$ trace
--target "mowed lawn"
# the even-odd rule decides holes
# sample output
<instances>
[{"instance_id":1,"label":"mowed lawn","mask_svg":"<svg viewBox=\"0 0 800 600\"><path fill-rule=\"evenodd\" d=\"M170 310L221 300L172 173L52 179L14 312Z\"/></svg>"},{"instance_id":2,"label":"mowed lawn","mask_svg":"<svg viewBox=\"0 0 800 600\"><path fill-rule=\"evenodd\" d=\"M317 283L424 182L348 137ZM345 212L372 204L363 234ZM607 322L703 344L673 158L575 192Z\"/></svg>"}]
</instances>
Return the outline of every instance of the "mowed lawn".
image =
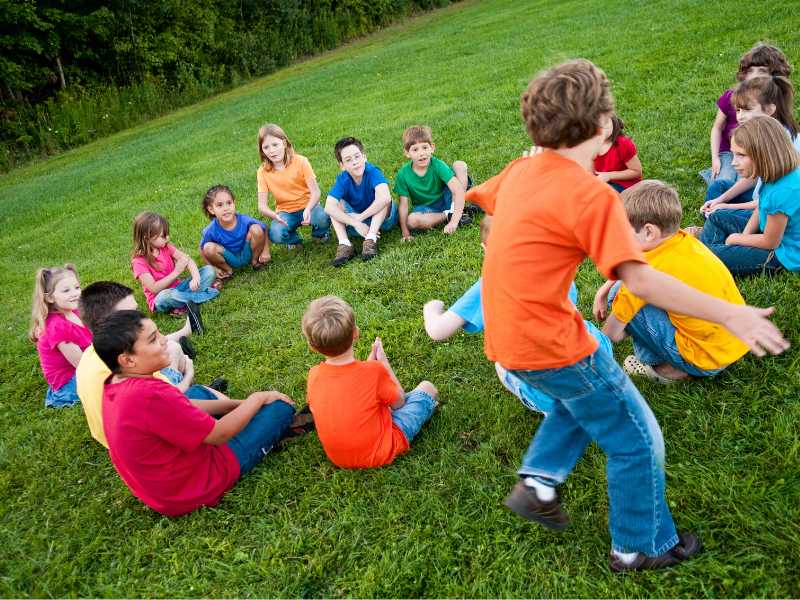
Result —
<instances>
[{"instance_id":1,"label":"mowed lawn","mask_svg":"<svg viewBox=\"0 0 800 600\"><path fill-rule=\"evenodd\" d=\"M482 337L459 334L447 343L431 343L423 330L421 305L433 297L452 303L478 276L481 264L477 225L459 230L450 238L437 231L401 245L398 231L382 237L378 259L336 270L328 265L335 245L308 246L295 254L275 247L270 268L238 275L203 312L208 334L194 339L198 381L226 375L237 398L257 389L278 388L304 404L306 372L320 358L307 350L298 322L309 299L335 293L353 303L361 333L357 351L365 358L371 339L380 335L405 386L430 378L446 402L407 453L388 468L370 471L342 471L329 464L315 435L292 441L243 480L218 506L178 519L163 518L136 501L116 474L105 451L90 438L81 409L44 410L45 385L34 346L26 340L34 270L73 261L84 285L105 278L135 286L129 267L131 220L142 209L167 215L175 244L195 255L204 218L200 198L212 183L232 186L241 211L256 215L257 127L268 120L279 123L315 169L324 192L339 171L331 152L336 138L351 134L365 141L368 157L391 177L403 162L401 132L412 123L432 125L439 158L467 160L477 182L488 179L529 145L518 112L518 98L533 73L566 58L589 57L612 78L618 110L638 148L646 175L676 184L685 206L685 224L698 224L703 187L696 173L709 162L708 135L718 95L732 83L740 54L762 38L781 46L795 65L800 65L799 20L783 1L763 1L744 6L721 2L525 1L460 2L132 130L0 178L0 252L4 261L0 350L0 596L459 596L486 597L797 596L800 591L800 501L798 371L799 280L793 275L740 281L748 303L776 307L775 321L796 345L781 357L744 359L719 378L664 387L639 381L663 429L666 441L668 496L679 529L699 531L706 548L697 559L671 571L620 576L609 573L606 486L603 454L592 446L561 491L573 526L559 535L510 514L501 504L539 419L502 389L482 351ZM579 272L580 306L587 317L600 277L589 263ZM179 321L163 316L155 318L164 331L175 329ZM632 350L627 342L616 349L620 359Z\"/></svg>"}]
</instances>

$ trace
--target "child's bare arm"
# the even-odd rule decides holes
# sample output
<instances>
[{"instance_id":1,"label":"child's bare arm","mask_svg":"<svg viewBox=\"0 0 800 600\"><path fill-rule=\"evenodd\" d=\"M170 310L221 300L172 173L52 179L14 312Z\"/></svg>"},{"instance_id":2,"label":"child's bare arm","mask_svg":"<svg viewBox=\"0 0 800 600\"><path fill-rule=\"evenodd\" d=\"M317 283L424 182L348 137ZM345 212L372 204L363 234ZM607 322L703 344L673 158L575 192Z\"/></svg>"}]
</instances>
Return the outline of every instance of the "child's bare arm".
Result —
<instances>
[{"instance_id":1,"label":"child's bare arm","mask_svg":"<svg viewBox=\"0 0 800 600\"><path fill-rule=\"evenodd\" d=\"M382 363L386 368L391 378L395 383L399 389L398 399L390 405L392 409L397 409L403 406L405 402L405 394L402 385L393 370L386 355L380 338L376 337L367 360L375 360Z\"/></svg>"},{"instance_id":2,"label":"child's bare arm","mask_svg":"<svg viewBox=\"0 0 800 600\"><path fill-rule=\"evenodd\" d=\"M616 343L621 341L626 337L625 330L626 324L621 322L612 313L605 322L602 328L603 333L605 333L612 342Z\"/></svg>"},{"instance_id":3,"label":"child's bare arm","mask_svg":"<svg viewBox=\"0 0 800 600\"><path fill-rule=\"evenodd\" d=\"M194 368L192 359L188 356L184 355L181 361L181 372L183 376L182 380L176 386L181 392L185 394L189 387L193 384L194 378Z\"/></svg>"},{"instance_id":4,"label":"child's bare arm","mask_svg":"<svg viewBox=\"0 0 800 600\"><path fill-rule=\"evenodd\" d=\"M362 222L372 216L384 209L391 204L391 194L389 190L388 184L382 183L375 187L375 195L374 202L357 216Z\"/></svg>"},{"instance_id":5,"label":"child's bare arm","mask_svg":"<svg viewBox=\"0 0 800 600\"><path fill-rule=\"evenodd\" d=\"M200 283L200 274L196 262L189 256L187 254L176 248L174 252L174 257L177 259L186 261L186 267L191 277L190 285L190 289L195 292L198 288Z\"/></svg>"},{"instance_id":6,"label":"child's bare arm","mask_svg":"<svg viewBox=\"0 0 800 600\"><path fill-rule=\"evenodd\" d=\"M450 220L443 229L444 233L449 234L454 232L457 228L463 212L465 199L465 190L458 178L454 176L446 183L452 195L452 212Z\"/></svg>"},{"instance_id":7,"label":"child's bare arm","mask_svg":"<svg viewBox=\"0 0 800 600\"><path fill-rule=\"evenodd\" d=\"M309 225L311 221L311 213L314 208L319 202L321 194L321 191L315 176L310 176L305 180L310 193L310 198L303 212L303 216L302 225Z\"/></svg>"},{"instance_id":8,"label":"child's bare arm","mask_svg":"<svg viewBox=\"0 0 800 600\"><path fill-rule=\"evenodd\" d=\"M638 154L632 157L626 164L627 169L619 171L601 172L596 175L606 183L609 181L614 180L624 181L639 178L642 176L642 166Z\"/></svg>"},{"instance_id":9,"label":"child's bare arm","mask_svg":"<svg viewBox=\"0 0 800 600\"><path fill-rule=\"evenodd\" d=\"M208 414L212 416L221 416L227 414L239 406L244 401L223 397L215 400L200 400L190 399L191 404Z\"/></svg>"},{"instance_id":10,"label":"child's bare arm","mask_svg":"<svg viewBox=\"0 0 800 600\"><path fill-rule=\"evenodd\" d=\"M734 205L726 204L731 200L737 197L741 194L755 187L756 183L756 179L746 178L739 178L731 187L716 198L706 201L701 208L701 212L708 214L712 213L714 208L724 204L728 208L732 208L745 210L754 208L756 201L752 201L745 203L738 203Z\"/></svg>"},{"instance_id":11,"label":"child's bare arm","mask_svg":"<svg viewBox=\"0 0 800 600\"><path fill-rule=\"evenodd\" d=\"M257 192L258 202L258 208L260 213L266 217L279 222L287 226L287 224L280 216L277 212L272 210L269 206L268 202L269 192Z\"/></svg>"},{"instance_id":12,"label":"child's bare arm","mask_svg":"<svg viewBox=\"0 0 800 600\"><path fill-rule=\"evenodd\" d=\"M346 225L351 225L364 236L368 232L368 228L364 222L359 219L360 215L345 212L341 207L338 199L329 195L326 200L324 210L331 218Z\"/></svg>"},{"instance_id":13,"label":"child's bare arm","mask_svg":"<svg viewBox=\"0 0 800 600\"><path fill-rule=\"evenodd\" d=\"M280 400L294 405L293 401L286 395L276 391L266 391L262 392L255 392L216 422L214 428L202 442L212 445L222 445L231 439L247 426L254 416L262 406Z\"/></svg>"},{"instance_id":14,"label":"child's bare arm","mask_svg":"<svg viewBox=\"0 0 800 600\"><path fill-rule=\"evenodd\" d=\"M608 296L612 287L617 282L613 280L608 280L598 289L595 295L592 312L596 320L600 323L605 319L608 313Z\"/></svg>"},{"instance_id":15,"label":"child's bare arm","mask_svg":"<svg viewBox=\"0 0 800 600\"><path fill-rule=\"evenodd\" d=\"M770 250L777 248L780 244L788 222L788 216L781 213L768 215L763 233L735 233L728 236L725 242L726 245L735 245L746 246ZM755 219L757 224L757 214L755 211L748 224Z\"/></svg>"},{"instance_id":16,"label":"child's bare arm","mask_svg":"<svg viewBox=\"0 0 800 600\"><path fill-rule=\"evenodd\" d=\"M713 178L719 174L721 167L719 156L719 150L722 137L722 133L726 124L727 118L725 114L718 108L710 133L710 144L712 164L711 169Z\"/></svg>"},{"instance_id":17,"label":"child's bare arm","mask_svg":"<svg viewBox=\"0 0 800 600\"><path fill-rule=\"evenodd\" d=\"M62 342L56 345L58 349L68 362L73 366L77 368L83 352L78 345L70 342Z\"/></svg>"},{"instance_id":18,"label":"child's bare arm","mask_svg":"<svg viewBox=\"0 0 800 600\"><path fill-rule=\"evenodd\" d=\"M455 313L444 308L444 303L440 300L431 300L424 305L423 312L425 329L429 336L435 341L441 341L449 338L465 325L465 320Z\"/></svg>"},{"instance_id":19,"label":"child's bare arm","mask_svg":"<svg viewBox=\"0 0 800 600\"><path fill-rule=\"evenodd\" d=\"M776 326L766 318L774 312L774 308L763 309L749 306L732 304L698 291L670 276L654 269L647 264L633 261L627 261L616 266L616 271L631 293L649 303L668 311L687 315L720 324L749 346L751 351L758 356L764 356L767 352L778 355L789 347L789 343Z\"/></svg>"},{"instance_id":20,"label":"child's bare arm","mask_svg":"<svg viewBox=\"0 0 800 600\"><path fill-rule=\"evenodd\" d=\"M157 294L165 289L169 288L174 281L179 278L188 265L187 259L186 255L182 253L182 258L178 256L179 251L176 251L175 259L175 265L172 271L166 276L156 281L150 273L145 272L140 275L139 279L143 286L154 294Z\"/></svg>"}]
</instances>

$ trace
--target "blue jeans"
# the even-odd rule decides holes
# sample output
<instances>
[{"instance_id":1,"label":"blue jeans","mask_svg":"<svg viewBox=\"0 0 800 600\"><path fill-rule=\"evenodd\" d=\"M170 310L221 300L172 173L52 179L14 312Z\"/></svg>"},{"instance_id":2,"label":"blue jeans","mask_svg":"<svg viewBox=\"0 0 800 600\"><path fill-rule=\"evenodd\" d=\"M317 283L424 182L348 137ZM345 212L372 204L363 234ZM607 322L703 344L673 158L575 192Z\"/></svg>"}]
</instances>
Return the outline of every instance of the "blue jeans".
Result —
<instances>
[{"instance_id":1,"label":"blue jeans","mask_svg":"<svg viewBox=\"0 0 800 600\"><path fill-rule=\"evenodd\" d=\"M607 456L607 472L609 507L609 526L613 549L620 552L640 552L652 556L665 552L679 541L665 497L664 447L662 434L654 415L637 389L615 361L612 354L601 348L591 355L568 367L530 371L512 371L516 376L554 399L553 409L543 419L523 459L519 474L533 477L548 485L557 485L565 481L590 441L595 441Z\"/></svg>"},{"instance_id":2,"label":"blue jeans","mask_svg":"<svg viewBox=\"0 0 800 600\"><path fill-rule=\"evenodd\" d=\"M752 214L750 210L730 210L724 209L714 211L707 218L701 234L701 240L728 268L735 275L745 275L765 273L774 273L780 271L783 267L773 251L749 246L731 245L726 245L725 241L730 234L742 232Z\"/></svg>"},{"instance_id":3,"label":"blue jeans","mask_svg":"<svg viewBox=\"0 0 800 600\"><path fill-rule=\"evenodd\" d=\"M445 186L440 199L430 204L424 205L413 205L411 208L410 213L441 213L452 208L452 193L449 187ZM468 181L466 189L467 191L473 187L473 181L472 177L468 175Z\"/></svg>"},{"instance_id":4,"label":"blue jeans","mask_svg":"<svg viewBox=\"0 0 800 600\"><path fill-rule=\"evenodd\" d=\"M296 231L301 224L303 215L303 210L292 212L278 212L279 216L286 221L287 226L275 220L271 222L269 230L269 237L272 242L278 244L301 244L303 239ZM310 218L312 230L312 237L319 239L324 239L328 237L330 226L330 219L321 206L318 204L312 209Z\"/></svg>"},{"instance_id":5,"label":"blue jeans","mask_svg":"<svg viewBox=\"0 0 800 600\"><path fill-rule=\"evenodd\" d=\"M714 199L718 197L731 188L738 179L739 178L733 180L721 179L719 177L709 184L705 197L706 201ZM747 202L752 200L755 187L754 187L726 202L733 203L738 203Z\"/></svg>"},{"instance_id":6,"label":"blue jeans","mask_svg":"<svg viewBox=\"0 0 800 600\"><path fill-rule=\"evenodd\" d=\"M419 432L424 424L430 419L438 403L428 394L420 390L413 390L405 395L405 404L399 409L392 409L392 421L404 434L409 444Z\"/></svg>"},{"instance_id":7,"label":"blue jeans","mask_svg":"<svg viewBox=\"0 0 800 600\"><path fill-rule=\"evenodd\" d=\"M187 390L184 395L189 399L200 400L215 400L219 398L208 387L198 384L192 384ZM173 386L177 386L183 379L183 374L176 370L170 367L166 367L159 372L168 379Z\"/></svg>"},{"instance_id":8,"label":"blue jeans","mask_svg":"<svg viewBox=\"0 0 800 600\"><path fill-rule=\"evenodd\" d=\"M76 377L74 374L71 379L60 388L56 390L49 386L45 398L45 406L49 408L60 408L74 405L79 402L79 398L77 394L76 381Z\"/></svg>"},{"instance_id":9,"label":"blue jeans","mask_svg":"<svg viewBox=\"0 0 800 600\"><path fill-rule=\"evenodd\" d=\"M240 477L246 474L262 460L291 424L294 414L294 406L279 400L261 407L245 428L233 438L227 442L227 446L232 450L240 466Z\"/></svg>"},{"instance_id":10,"label":"blue jeans","mask_svg":"<svg viewBox=\"0 0 800 600\"><path fill-rule=\"evenodd\" d=\"M185 306L187 302L192 301L198 304L208 301L215 298L219 295L219 290L215 289L211 287L216 277L216 269L208 264L199 269L200 281L197 291L192 291L190 287L190 278L181 280L178 286L163 290L156 295L154 306L156 311L161 312L168 312L174 309Z\"/></svg>"},{"instance_id":11,"label":"blue jeans","mask_svg":"<svg viewBox=\"0 0 800 600\"><path fill-rule=\"evenodd\" d=\"M630 322L625 327L626 332L631 335L635 355L641 362L648 365L668 364L693 376L704 377L715 375L722 371L725 367L708 370L704 370L686 361L680 353L675 340L676 329L669 317L667 312L653 305L647 304L639 310ZM609 307L618 293L622 282L618 281L609 292Z\"/></svg>"},{"instance_id":12,"label":"blue jeans","mask_svg":"<svg viewBox=\"0 0 800 600\"><path fill-rule=\"evenodd\" d=\"M733 156L731 151L724 151L719 153L719 157L721 165L718 175L713 179L710 168L705 169L699 173L700 176L708 187L715 181L724 180L730 181L732 183L736 181L738 175L732 165Z\"/></svg>"},{"instance_id":13,"label":"blue jeans","mask_svg":"<svg viewBox=\"0 0 800 600\"><path fill-rule=\"evenodd\" d=\"M392 201L389 216L385 218L380 227L380 231L389 231L397 225L399 218L397 204ZM342 200L341 203L342 209L347 213L355 213L356 211L352 208L350 204ZM350 236L360 235L352 226L348 225L347 228L347 234ZM369 217L363 222L368 225L371 224L372 217Z\"/></svg>"}]
</instances>

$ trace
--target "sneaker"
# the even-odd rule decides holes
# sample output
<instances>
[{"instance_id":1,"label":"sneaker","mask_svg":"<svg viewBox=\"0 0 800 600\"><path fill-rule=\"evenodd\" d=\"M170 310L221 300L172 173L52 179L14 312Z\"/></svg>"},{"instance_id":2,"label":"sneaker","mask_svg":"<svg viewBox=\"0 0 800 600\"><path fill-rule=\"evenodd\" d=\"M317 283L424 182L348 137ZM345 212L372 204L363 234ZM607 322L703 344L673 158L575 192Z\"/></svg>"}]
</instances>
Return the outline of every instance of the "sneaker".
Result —
<instances>
[{"instance_id":1,"label":"sneaker","mask_svg":"<svg viewBox=\"0 0 800 600\"><path fill-rule=\"evenodd\" d=\"M609 553L609 566L612 571L616 572L660 569L673 566L696 555L702 549L702 543L696 534L690 533L681 533L677 544L665 553L652 557L639 553L630 564L620 559L613 551Z\"/></svg>"},{"instance_id":2,"label":"sneaker","mask_svg":"<svg viewBox=\"0 0 800 600\"><path fill-rule=\"evenodd\" d=\"M471 224L473 220L471 216L469 214L465 213L463 213L459 221L459 226L466 226Z\"/></svg>"},{"instance_id":3,"label":"sneaker","mask_svg":"<svg viewBox=\"0 0 800 600\"><path fill-rule=\"evenodd\" d=\"M191 342L188 337L184 336L179 338L179 344L182 349L183 353L191 359L194 359L196 356L196 352Z\"/></svg>"},{"instance_id":4,"label":"sneaker","mask_svg":"<svg viewBox=\"0 0 800 600\"><path fill-rule=\"evenodd\" d=\"M186 309L190 324L193 333L201 335L205 332L200 313L200 309L198 305L192 301L188 301L186 304Z\"/></svg>"},{"instance_id":5,"label":"sneaker","mask_svg":"<svg viewBox=\"0 0 800 600\"><path fill-rule=\"evenodd\" d=\"M330 234L327 233L320 237L314 237L312 238L314 242L319 244L326 243L330 238Z\"/></svg>"},{"instance_id":6,"label":"sneaker","mask_svg":"<svg viewBox=\"0 0 800 600\"><path fill-rule=\"evenodd\" d=\"M355 256L355 251L352 245L339 244L334 258L332 261L332 265L335 267L340 267L345 264Z\"/></svg>"},{"instance_id":7,"label":"sneaker","mask_svg":"<svg viewBox=\"0 0 800 600\"><path fill-rule=\"evenodd\" d=\"M222 377L218 377L213 380L208 386L208 387L217 391L223 394L227 392L229 384L227 379Z\"/></svg>"},{"instance_id":8,"label":"sneaker","mask_svg":"<svg viewBox=\"0 0 800 600\"><path fill-rule=\"evenodd\" d=\"M464 206L464 214L472 216L478 215L484 212L480 207L474 204L466 202Z\"/></svg>"},{"instance_id":9,"label":"sneaker","mask_svg":"<svg viewBox=\"0 0 800 600\"><path fill-rule=\"evenodd\" d=\"M362 247L362 260L366 261L370 260L374 258L378 255L378 249L377 242L373 240L364 240Z\"/></svg>"},{"instance_id":10,"label":"sneaker","mask_svg":"<svg viewBox=\"0 0 800 600\"><path fill-rule=\"evenodd\" d=\"M535 521L553 530L561 531L567 528L569 524L569 517L562 508L558 491L554 500L546 502L540 500L534 489L527 486L520 480L504 501L504 505L518 515L526 519Z\"/></svg>"},{"instance_id":11,"label":"sneaker","mask_svg":"<svg viewBox=\"0 0 800 600\"><path fill-rule=\"evenodd\" d=\"M287 250L292 251L302 248L302 243L298 243L294 244L287 244Z\"/></svg>"}]
</instances>

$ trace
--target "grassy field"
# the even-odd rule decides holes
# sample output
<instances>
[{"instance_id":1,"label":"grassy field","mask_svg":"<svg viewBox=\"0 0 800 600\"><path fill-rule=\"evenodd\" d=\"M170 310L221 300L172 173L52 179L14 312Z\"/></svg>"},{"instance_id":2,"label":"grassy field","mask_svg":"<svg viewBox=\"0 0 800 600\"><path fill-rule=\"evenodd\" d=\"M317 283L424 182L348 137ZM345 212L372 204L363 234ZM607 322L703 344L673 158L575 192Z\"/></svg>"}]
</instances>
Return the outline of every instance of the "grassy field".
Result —
<instances>
[{"instance_id":1,"label":"grassy field","mask_svg":"<svg viewBox=\"0 0 800 600\"><path fill-rule=\"evenodd\" d=\"M422 327L421 304L433 297L452 303L479 275L478 227L460 228L451 239L437 231L401 246L398 231L383 237L379 259L335 270L328 264L335 246L311 246L293 254L275 248L270 268L237 276L203 312L209 333L195 341L199 382L224 374L239 398L255 389L278 388L303 403L306 371L320 359L308 351L300 332L299 318L310 298L338 293L354 305L362 335L358 350L365 357L370 339L380 334L405 386L431 378L447 402L420 435L411 452L386 469L364 472L341 471L329 464L315 435L295 441L268 458L217 506L176 520L161 517L137 502L117 476L102 448L91 439L80 407L56 411L43 409L44 384L34 347L26 340L34 269L74 261L84 283L111 278L135 287L129 267L130 221L145 208L167 215L176 244L197 256L203 192L214 183L227 183L237 195L239 211L256 214L257 128L265 120L282 124L300 152L310 158L324 191L338 172L331 146L342 135L362 137L370 159L391 176L403 162L400 138L403 128L418 121L432 125L440 158L467 160L477 182L492 176L529 144L518 116L518 97L533 73L560 60L580 56L596 61L612 78L617 107L639 149L646 175L676 184L685 205L685 224L698 224L703 187L696 173L709 162L708 135L717 96L732 83L739 55L759 39L772 40L800 65L800 21L776 0L742 6L721 2L530 1L467 2L431 13L182 111L0 178L0 251L8 266L0 293L6 318L1 327L0 379L0 596L349 596L596 597L797 596L800 592L799 353L760 360L748 357L716 379L664 387L640 383L666 435L668 499L680 529L699 531L706 545L702 556L673 571L618 576L607 571L609 543L603 454L591 447L563 489L563 497L574 524L560 536L523 521L500 506L538 420L502 389L483 354L481 336L459 335L447 343L430 343ZM797 347L800 312L798 278L785 274L772 279L743 280L740 287L750 304L777 306L775 320ZM577 278L585 316L600 276L587 264ZM156 318L165 331L179 324L168 317ZM617 349L620 358L631 350L627 342Z\"/></svg>"}]
</instances>

